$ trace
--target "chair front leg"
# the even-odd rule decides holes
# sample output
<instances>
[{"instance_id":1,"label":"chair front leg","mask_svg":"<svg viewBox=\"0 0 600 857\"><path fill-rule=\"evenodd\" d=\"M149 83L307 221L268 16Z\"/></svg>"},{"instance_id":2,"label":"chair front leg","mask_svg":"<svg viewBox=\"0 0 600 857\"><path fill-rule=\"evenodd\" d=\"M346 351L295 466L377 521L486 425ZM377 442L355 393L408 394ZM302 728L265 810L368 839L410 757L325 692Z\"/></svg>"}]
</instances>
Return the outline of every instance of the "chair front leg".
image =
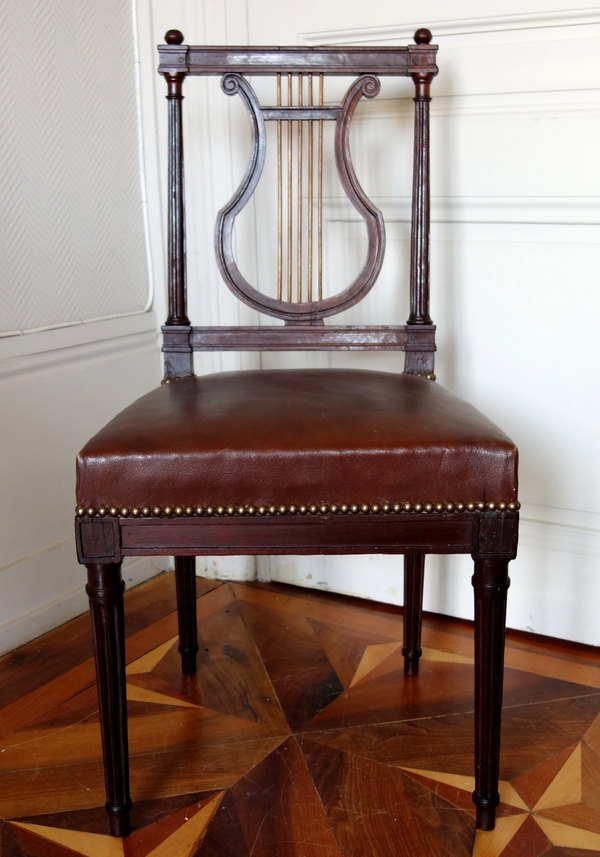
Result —
<instances>
[{"instance_id":1,"label":"chair front leg","mask_svg":"<svg viewBox=\"0 0 600 857\"><path fill-rule=\"evenodd\" d=\"M86 564L88 579L86 590L89 597L97 681L106 791L106 809L110 819L110 832L112 836L123 837L129 833L129 815L130 807L127 715L126 694L124 617L123 599L124 583L121 576L121 565L114 563Z\"/></svg>"},{"instance_id":2,"label":"chair front leg","mask_svg":"<svg viewBox=\"0 0 600 857\"><path fill-rule=\"evenodd\" d=\"M475 559L475 572L472 579L475 603L475 790L472 797L477 809L476 827L483 830L492 830L495 826L495 810L499 802L498 791L501 717L507 592L510 582L508 575L508 560L500 558Z\"/></svg>"},{"instance_id":3,"label":"chair front leg","mask_svg":"<svg viewBox=\"0 0 600 857\"><path fill-rule=\"evenodd\" d=\"M404 674L408 676L417 676L419 669L419 659L422 653L421 646L422 609L425 556L422 554L407 554L404 558L404 627L403 636L404 642L402 652L404 659Z\"/></svg>"},{"instance_id":4,"label":"chair front leg","mask_svg":"<svg viewBox=\"0 0 600 857\"><path fill-rule=\"evenodd\" d=\"M182 671L184 675L194 675L196 671L196 655L199 649L198 642L196 608L196 590L195 557L181 557L175 557L175 567L179 640L178 649L181 655L182 663Z\"/></svg>"}]
</instances>

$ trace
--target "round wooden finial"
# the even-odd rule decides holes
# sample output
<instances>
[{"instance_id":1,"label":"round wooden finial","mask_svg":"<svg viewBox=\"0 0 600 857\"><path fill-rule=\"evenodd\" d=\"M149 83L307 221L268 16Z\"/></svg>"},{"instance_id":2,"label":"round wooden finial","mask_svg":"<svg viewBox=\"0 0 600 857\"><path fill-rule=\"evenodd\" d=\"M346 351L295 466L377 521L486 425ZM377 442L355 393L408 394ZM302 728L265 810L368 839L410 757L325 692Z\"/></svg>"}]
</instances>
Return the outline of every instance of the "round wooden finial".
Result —
<instances>
[{"instance_id":1,"label":"round wooden finial","mask_svg":"<svg viewBox=\"0 0 600 857\"><path fill-rule=\"evenodd\" d=\"M167 31L164 38L166 43L170 45L178 45L182 44L184 40L184 37L180 30L172 29Z\"/></svg>"},{"instance_id":2,"label":"round wooden finial","mask_svg":"<svg viewBox=\"0 0 600 857\"><path fill-rule=\"evenodd\" d=\"M416 44L430 44L432 37L432 32L426 28L419 28L415 33L413 38Z\"/></svg>"}]
</instances>

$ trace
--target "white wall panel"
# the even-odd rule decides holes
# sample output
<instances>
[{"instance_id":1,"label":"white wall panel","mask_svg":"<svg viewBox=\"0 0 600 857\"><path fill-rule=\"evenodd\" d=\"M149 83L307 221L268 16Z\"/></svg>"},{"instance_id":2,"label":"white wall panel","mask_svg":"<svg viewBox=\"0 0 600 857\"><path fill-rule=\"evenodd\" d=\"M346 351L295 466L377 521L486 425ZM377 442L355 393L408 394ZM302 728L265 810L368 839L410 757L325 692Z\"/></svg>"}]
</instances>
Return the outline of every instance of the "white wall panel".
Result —
<instances>
[{"instance_id":1,"label":"white wall panel","mask_svg":"<svg viewBox=\"0 0 600 857\"><path fill-rule=\"evenodd\" d=\"M13 338L0 342L0 353L10 345L14 354L0 359L0 470L2 477L0 508L2 535L0 558L0 584L4 593L0 607L0 653L8 650L86 610L85 569L77 563L73 531L75 496L75 456L84 443L122 408L157 384L160 375L155 316L147 314L129 319L102 322ZM124 578L132 585L168 567L168 559L139 559L124 565ZM23 349L30 339L31 354L15 354L19 345ZM91 341L80 341L85 332Z\"/></svg>"},{"instance_id":2,"label":"white wall panel","mask_svg":"<svg viewBox=\"0 0 600 857\"><path fill-rule=\"evenodd\" d=\"M595 438L600 412L591 386L600 368L600 355L593 329L600 309L596 281L600 263L600 175L595 164L600 136L600 7L574 9L541 0L480 4L465 0L453 4L432 0L415 21L415 6L384 0L374 4L253 0L195 5L179 0L182 17L204 13L202 27L188 27L166 15L168 3L159 3L153 12L163 28L180 25L189 41L226 43L235 19L239 44L406 44L417 26L429 25L440 48L440 73L432 87L432 313L439 332L436 370L440 382L472 401L514 437L521 450L522 529L520 555L512 566L509 625L600 645L595 606L600 596L600 462ZM348 322L401 322L406 318L412 146L412 84L402 81L383 84L381 98L358 109L351 141L358 178L388 218L388 250L380 282L364 303L344 315ZM233 106L221 107L215 86L214 121L207 112L188 122L213 160L191 180L190 189L203 194L192 215L203 317L235 324L236 312L212 262L212 227L216 210L244 172L244 144L234 150L233 160L220 159L222 145L246 118ZM260 576L401 603L401 560L389 557L319 558L260 559ZM327 263L330 278L350 279L364 252L363 226L341 195L332 170L326 174L326 242L342 261ZM425 608L471 617L470 559L461 557L428 559ZM401 355L262 355L261 366L349 365L400 370ZM238 250L248 259L247 270L261 279L272 275L274 251L259 196L254 227L238 240Z\"/></svg>"},{"instance_id":3,"label":"white wall panel","mask_svg":"<svg viewBox=\"0 0 600 857\"><path fill-rule=\"evenodd\" d=\"M258 316L254 311L239 302L224 285L217 271L213 246L214 226L218 210L229 200L244 174L249 153L250 137L245 109L221 92L219 78L188 78L184 85L183 111L185 154L188 302L188 314L192 324L206 325L258 324ZM147 181L150 188L155 180L158 191L154 206L150 208L150 228L159 234L167 211L167 122L166 83L156 72L158 61L156 46L163 42L167 29L180 28L188 44L245 44L248 40L246 0L209 0L148 3L142 0L138 6L138 29L149 41L139 43L142 62L141 90L145 147L152 149L156 171L148 170ZM212 353L195 354L195 370L198 374L260 367L260 354ZM218 560L210 558L198 560L198 570L211 576L221 573L229 579L255 576L254 558L236 557ZM241 266L253 278L256 273L256 247L252 205L234 239ZM160 324L167 316L167 306L164 291L157 294L155 305Z\"/></svg>"},{"instance_id":4,"label":"white wall panel","mask_svg":"<svg viewBox=\"0 0 600 857\"><path fill-rule=\"evenodd\" d=\"M249 152L250 138L245 110L233 99L224 95L218 78L190 78L185 81L183 103L187 218L188 314L193 324L257 324L257 314L237 301L221 281L217 271L213 246L214 226L217 212L230 198L244 175ZM141 85L148 87L148 73L154 76L154 103L145 105L146 134L155 127L158 142L159 174L162 208L166 213L167 141L167 124L166 83L156 73L157 58L156 45L164 42L164 34L168 29L179 28L188 44L245 44L248 40L246 6L245 0L203 0L195 3L179 0L139 6L139 17L144 22L144 31L151 34L153 67L147 66ZM196 372L202 372L259 367L259 355L221 354L196 354ZM250 220L243 241L237 240L241 264L253 274L256 267L253 224Z\"/></svg>"}]
</instances>

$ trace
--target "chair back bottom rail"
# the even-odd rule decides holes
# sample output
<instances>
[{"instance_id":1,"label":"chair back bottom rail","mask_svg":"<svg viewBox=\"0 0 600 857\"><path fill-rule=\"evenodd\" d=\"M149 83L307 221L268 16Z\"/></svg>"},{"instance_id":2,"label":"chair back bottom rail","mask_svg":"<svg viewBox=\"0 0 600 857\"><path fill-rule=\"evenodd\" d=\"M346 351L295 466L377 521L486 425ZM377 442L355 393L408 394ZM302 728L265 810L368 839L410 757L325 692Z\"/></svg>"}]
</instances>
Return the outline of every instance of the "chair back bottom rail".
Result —
<instances>
[{"instance_id":1,"label":"chair back bottom rail","mask_svg":"<svg viewBox=\"0 0 600 857\"><path fill-rule=\"evenodd\" d=\"M435 351L435 325L344 326L338 325L316 326L284 325L286 326L202 327L196 326L189 328L189 344L193 351L212 350L355 350L410 350ZM181 341L181 334L172 335L166 325L162 330L167 347L173 337L178 345Z\"/></svg>"}]
</instances>

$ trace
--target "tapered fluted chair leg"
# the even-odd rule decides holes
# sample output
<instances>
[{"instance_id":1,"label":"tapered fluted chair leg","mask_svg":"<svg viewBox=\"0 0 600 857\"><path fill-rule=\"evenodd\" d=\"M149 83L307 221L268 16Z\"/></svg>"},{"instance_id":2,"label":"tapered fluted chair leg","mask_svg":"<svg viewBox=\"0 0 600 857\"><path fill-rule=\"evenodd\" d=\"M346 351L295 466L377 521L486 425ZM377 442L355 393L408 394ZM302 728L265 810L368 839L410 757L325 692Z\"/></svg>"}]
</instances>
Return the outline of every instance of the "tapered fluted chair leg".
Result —
<instances>
[{"instance_id":1,"label":"tapered fluted chair leg","mask_svg":"<svg viewBox=\"0 0 600 857\"><path fill-rule=\"evenodd\" d=\"M499 801L498 791L501 717L507 591L510 584L508 573L508 560L495 559L475 560L475 572L472 580L475 600L475 788L473 798L477 811L476 827L485 830L492 830L495 825L495 811Z\"/></svg>"},{"instance_id":2,"label":"tapered fluted chair leg","mask_svg":"<svg viewBox=\"0 0 600 857\"><path fill-rule=\"evenodd\" d=\"M108 563L104 564L87 564L88 582L86 589L89 598L98 691L100 722L107 799L106 808L110 818L110 831L112 836L123 837L129 833L129 812L131 808L129 788L128 738L126 692L123 595L124 588L120 564Z\"/></svg>"},{"instance_id":3,"label":"tapered fluted chair leg","mask_svg":"<svg viewBox=\"0 0 600 857\"><path fill-rule=\"evenodd\" d=\"M404 640L402 652L404 659L404 674L410 676L417 676L419 669L419 659L422 653L421 644L422 608L425 556L421 554L409 554L404 557Z\"/></svg>"}]
</instances>

